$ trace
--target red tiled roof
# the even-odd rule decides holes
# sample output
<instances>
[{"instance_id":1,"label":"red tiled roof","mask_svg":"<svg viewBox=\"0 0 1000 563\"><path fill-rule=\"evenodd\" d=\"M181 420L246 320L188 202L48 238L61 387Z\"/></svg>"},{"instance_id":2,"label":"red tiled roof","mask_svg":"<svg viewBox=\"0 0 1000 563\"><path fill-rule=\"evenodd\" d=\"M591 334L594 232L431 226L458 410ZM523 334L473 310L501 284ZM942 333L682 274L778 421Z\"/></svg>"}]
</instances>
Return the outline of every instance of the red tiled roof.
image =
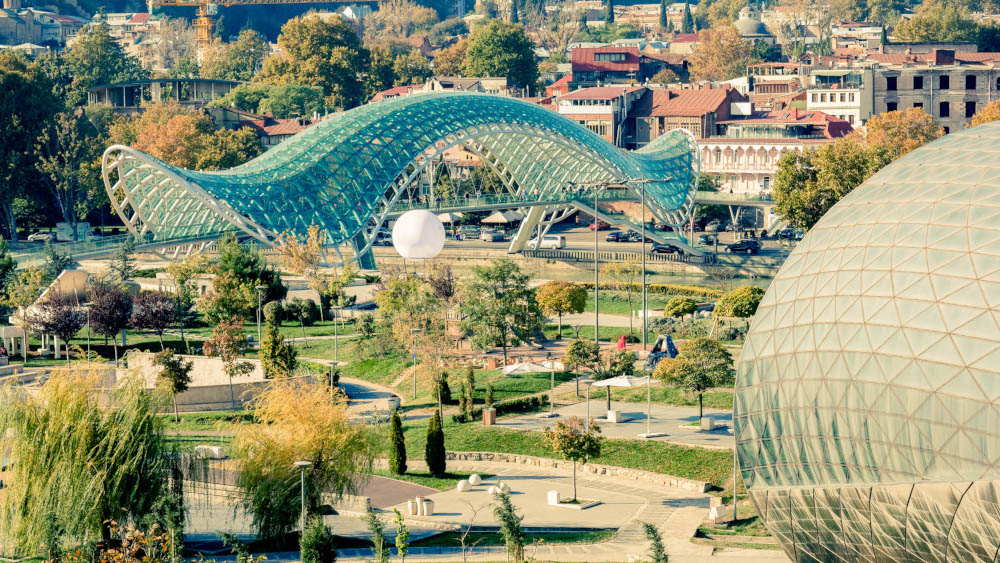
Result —
<instances>
[{"instance_id":1,"label":"red tiled roof","mask_svg":"<svg viewBox=\"0 0 1000 563\"><path fill-rule=\"evenodd\" d=\"M151 15L150 13L135 13L128 23L140 24L144 23L148 21Z\"/></svg>"},{"instance_id":2,"label":"red tiled roof","mask_svg":"<svg viewBox=\"0 0 1000 563\"><path fill-rule=\"evenodd\" d=\"M385 99L408 94L417 86L409 85L411 86L400 86L392 88L379 92L372 97L371 101L376 102Z\"/></svg>"},{"instance_id":3,"label":"red tiled roof","mask_svg":"<svg viewBox=\"0 0 1000 563\"><path fill-rule=\"evenodd\" d=\"M645 57L661 61L671 65L681 65L686 61L688 56L683 54L663 53L643 53L642 57Z\"/></svg>"},{"instance_id":4,"label":"red tiled roof","mask_svg":"<svg viewBox=\"0 0 1000 563\"><path fill-rule=\"evenodd\" d=\"M639 71L639 48L632 46L627 47L611 46L596 48L574 48L571 52L571 62L573 72L585 71L625 71ZM626 60L622 62L596 61L594 56L598 53L626 53Z\"/></svg>"},{"instance_id":5,"label":"red tiled roof","mask_svg":"<svg viewBox=\"0 0 1000 563\"><path fill-rule=\"evenodd\" d=\"M243 122L239 125L242 127L252 127L261 135L273 136L284 135L294 135L312 126L316 123L309 119L294 118L290 119L278 119L266 118L266 119Z\"/></svg>"},{"instance_id":6,"label":"red tiled roof","mask_svg":"<svg viewBox=\"0 0 1000 563\"><path fill-rule=\"evenodd\" d=\"M562 77L549 86L549 88L553 88L568 85L571 81L571 75L567 74Z\"/></svg>"},{"instance_id":7,"label":"red tiled roof","mask_svg":"<svg viewBox=\"0 0 1000 563\"><path fill-rule=\"evenodd\" d=\"M698 42L698 33L690 33L688 34L677 34L671 42L681 43Z\"/></svg>"},{"instance_id":8,"label":"red tiled roof","mask_svg":"<svg viewBox=\"0 0 1000 563\"><path fill-rule=\"evenodd\" d=\"M679 116L699 116L716 111L729 101L730 90L723 88L704 88L700 89L666 89L650 90L636 103L631 114L640 117Z\"/></svg>"},{"instance_id":9,"label":"red tiled roof","mask_svg":"<svg viewBox=\"0 0 1000 563\"><path fill-rule=\"evenodd\" d=\"M852 131L853 127L845 120L819 111L807 111L791 108L764 112L757 112L745 119L721 121L718 124L737 124L756 125L779 124L797 124L823 126L823 130L826 137L831 138L841 137Z\"/></svg>"},{"instance_id":10,"label":"red tiled roof","mask_svg":"<svg viewBox=\"0 0 1000 563\"><path fill-rule=\"evenodd\" d=\"M567 99L595 99L602 100L613 99L620 96L624 93L630 93L645 88L641 86L606 86L600 87L583 88L559 97L560 100Z\"/></svg>"}]
</instances>

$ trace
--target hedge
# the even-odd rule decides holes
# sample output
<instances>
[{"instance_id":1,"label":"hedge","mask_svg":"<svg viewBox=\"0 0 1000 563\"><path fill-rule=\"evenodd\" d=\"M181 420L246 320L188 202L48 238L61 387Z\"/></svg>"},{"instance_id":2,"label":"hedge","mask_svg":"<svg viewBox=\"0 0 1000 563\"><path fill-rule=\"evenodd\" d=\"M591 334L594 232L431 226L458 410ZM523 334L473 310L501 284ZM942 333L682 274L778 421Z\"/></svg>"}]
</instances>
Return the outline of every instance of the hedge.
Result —
<instances>
[{"instance_id":1,"label":"hedge","mask_svg":"<svg viewBox=\"0 0 1000 563\"><path fill-rule=\"evenodd\" d=\"M719 289L692 285L652 283L647 285L647 293L669 296L681 296L698 297L710 299L717 299L723 295L723 291ZM600 287L603 290L623 290L627 285L631 285L631 290L641 292L641 284L637 283L625 284L621 284L613 282L601 282ZM594 286L594 282L582 282L581 284L589 291L593 290Z\"/></svg>"},{"instance_id":2,"label":"hedge","mask_svg":"<svg viewBox=\"0 0 1000 563\"><path fill-rule=\"evenodd\" d=\"M549 402L547 395L540 395L536 396L528 396L499 402L495 403L493 407L496 411L497 416L506 414L524 412L547 406ZM456 423L463 423L481 420L482 416L483 407L475 407L469 414L462 413L452 414L452 421Z\"/></svg>"}]
</instances>

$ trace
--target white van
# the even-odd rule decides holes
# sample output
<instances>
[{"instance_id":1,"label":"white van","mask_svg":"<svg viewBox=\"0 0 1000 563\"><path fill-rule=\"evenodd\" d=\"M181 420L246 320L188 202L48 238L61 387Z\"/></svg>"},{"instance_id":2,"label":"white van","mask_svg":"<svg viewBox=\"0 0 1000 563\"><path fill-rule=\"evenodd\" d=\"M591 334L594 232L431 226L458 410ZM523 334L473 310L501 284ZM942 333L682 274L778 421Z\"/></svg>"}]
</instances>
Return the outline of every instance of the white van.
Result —
<instances>
[{"instance_id":1,"label":"white van","mask_svg":"<svg viewBox=\"0 0 1000 563\"><path fill-rule=\"evenodd\" d=\"M557 235L544 235L542 238L541 244L539 245L537 237L529 240L525 247L529 250L542 249L562 249L566 247L566 240L565 236Z\"/></svg>"}]
</instances>

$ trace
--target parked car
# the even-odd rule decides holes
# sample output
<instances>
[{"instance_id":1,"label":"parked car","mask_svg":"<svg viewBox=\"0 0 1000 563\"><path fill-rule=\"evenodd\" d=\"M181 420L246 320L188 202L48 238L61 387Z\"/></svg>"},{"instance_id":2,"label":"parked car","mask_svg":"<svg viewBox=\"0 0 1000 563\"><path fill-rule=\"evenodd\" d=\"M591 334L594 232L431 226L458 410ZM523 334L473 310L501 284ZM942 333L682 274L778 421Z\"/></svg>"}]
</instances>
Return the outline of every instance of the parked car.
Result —
<instances>
[{"instance_id":1,"label":"parked car","mask_svg":"<svg viewBox=\"0 0 1000 563\"><path fill-rule=\"evenodd\" d=\"M735 253L744 252L749 255L758 253L761 247L758 241L751 239L746 239L727 246L725 250L728 253Z\"/></svg>"},{"instance_id":2,"label":"parked car","mask_svg":"<svg viewBox=\"0 0 1000 563\"><path fill-rule=\"evenodd\" d=\"M654 244L651 248L651 253L662 254L673 254L684 255L685 253L682 249L674 245L670 244Z\"/></svg>"},{"instance_id":3,"label":"parked car","mask_svg":"<svg viewBox=\"0 0 1000 563\"><path fill-rule=\"evenodd\" d=\"M654 230L663 231L665 232L672 231L672 228L668 225L660 223L655 223L651 226Z\"/></svg>"},{"instance_id":4,"label":"parked car","mask_svg":"<svg viewBox=\"0 0 1000 563\"><path fill-rule=\"evenodd\" d=\"M503 232L496 230L483 230L480 236L480 240L488 242L505 242L505 236Z\"/></svg>"},{"instance_id":5,"label":"parked car","mask_svg":"<svg viewBox=\"0 0 1000 563\"><path fill-rule=\"evenodd\" d=\"M388 230L381 230L374 236L373 245L387 246L391 246L393 244L391 234Z\"/></svg>"},{"instance_id":6,"label":"parked car","mask_svg":"<svg viewBox=\"0 0 1000 563\"><path fill-rule=\"evenodd\" d=\"M565 236L557 235L543 235L540 246L537 238L533 238L526 243L526 248L530 250L541 249L561 249L566 247L566 240Z\"/></svg>"},{"instance_id":7,"label":"parked car","mask_svg":"<svg viewBox=\"0 0 1000 563\"><path fill-rule=\"evenodd\" d=\"M607 230L611 228L610 224L600 220L595 223L591 223L589 227L590 230L595 230L595 228L600 231L601 230Z\"/></svg>"},{"instance_id":8,"label":"parked car","mask_svg":"<svg viewBox=\"0 0 1000 563\"><path fill-rule=\"evenodd\" d=\"M625 242L624 233L617 231L611 231L605 236L605 241L610 242Z\"/></svg>"},{"instance_id":9,"label":"parked car","mask_svg":"<svg viewBox=\"0 0 1000 563\"><path fill-rule=\"evenodd\" d=\"M781 230L778 235L778 239L790 239L794 238L794 230L789 228Z\"/></svg>"},{"instance_id":10,"label":"parked car","mask_svg":"<svg viewBox=\"0 0 1000 563\"><path fill-rule=\"evenodd\" d=\"M715 245L717 240L715 235L703 234L698 236L698 244L706 246L711 246Z\"/></svg>"},{"instance_id":11,"label":"parked car","mask_svg":"<svg viewBox=\"0 0 1000 563\"><path fill-rule=\"evenodd\" d=\"M32 234L27 237L27 241L32 242L51 242L54 238L52 234L50 233L37 232Z\"/></svg>"},{"instance_id":12,"label":"parked car","mask_svg":"<svg viewBox=\"0 0 1000 563\"><path fill-rule=\"evenodd\" d=\"M456 230L457 234L461 235L462 240L473 239L478 239L481 235L482 229L476 226L465 226L463 225Z\"/></svg>"},{"instance_id":13,"label":"parked car","mask_svg":"<svg viewBox=\"0 0 1000 563\"><path fill-rule=\"evenodd\" d=\"M641 233L630 229L623 234L626 239L624 242L644 242L643 237ZM650 240L647 236L646 241Z\"/></svg>"},{"instance_id":14,"label":"parked car","mask_svg":"<svg viewBox=\"0 0 1000 563\"><path fill-rule=\"evenodd\" d=\"M717 220L713 220L707 224L704 228L705 232L718 232L724 229L723 228L721 222Z\"/></svg>"}]
</instances>

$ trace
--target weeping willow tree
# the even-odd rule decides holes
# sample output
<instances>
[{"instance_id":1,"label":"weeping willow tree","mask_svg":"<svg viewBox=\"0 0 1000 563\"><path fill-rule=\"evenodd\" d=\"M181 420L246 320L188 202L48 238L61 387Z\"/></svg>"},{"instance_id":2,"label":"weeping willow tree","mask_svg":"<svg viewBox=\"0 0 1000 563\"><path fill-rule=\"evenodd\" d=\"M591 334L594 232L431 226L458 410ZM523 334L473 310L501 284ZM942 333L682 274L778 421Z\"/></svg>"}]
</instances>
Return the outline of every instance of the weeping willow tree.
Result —
<instances>
[{"instance_id":1,"label":"weeping willow tree","mask_svg":"<svg viewBox=\"0 0 1000 563\"><path fill-rule=\"evenodd\" d=\"M255 423L242 429L233 442L234 457L240 461L237 482L240 492L238 499L247 514L251 516L257 535L263 539L283 536L296 528L300 515L301 470L293 464L298 461L307 461L312 464L305 470L305 496L308 514L317 514L324 493L337 497L357 491L365 476L371 472L378 447L378 439L373 430L363 425L352 424L346 413L346 402L332 393L328 385L320 384L308 377L294 380L277 380L252 401Z\"/></svg>"},{"instance_id":2,"label":"weeping willow tree","mask_svg":"<svg viewBox=\"0 0 1000 563\"><path fill-rule=\"evenodd\" d=\"M108 539L108 521L143 523L162 501L170 469L168 456L164 455L161 423L156 414L164 399L141 388L138 377L109 391L98 392L106 370L76 367L57 370L36 397L10 385L0 388L0 458L9 457L5 481L9 485L0 496L0 547L19 555L51 554L59 545L78 546Z\"/></svg>"}]
</instances>

